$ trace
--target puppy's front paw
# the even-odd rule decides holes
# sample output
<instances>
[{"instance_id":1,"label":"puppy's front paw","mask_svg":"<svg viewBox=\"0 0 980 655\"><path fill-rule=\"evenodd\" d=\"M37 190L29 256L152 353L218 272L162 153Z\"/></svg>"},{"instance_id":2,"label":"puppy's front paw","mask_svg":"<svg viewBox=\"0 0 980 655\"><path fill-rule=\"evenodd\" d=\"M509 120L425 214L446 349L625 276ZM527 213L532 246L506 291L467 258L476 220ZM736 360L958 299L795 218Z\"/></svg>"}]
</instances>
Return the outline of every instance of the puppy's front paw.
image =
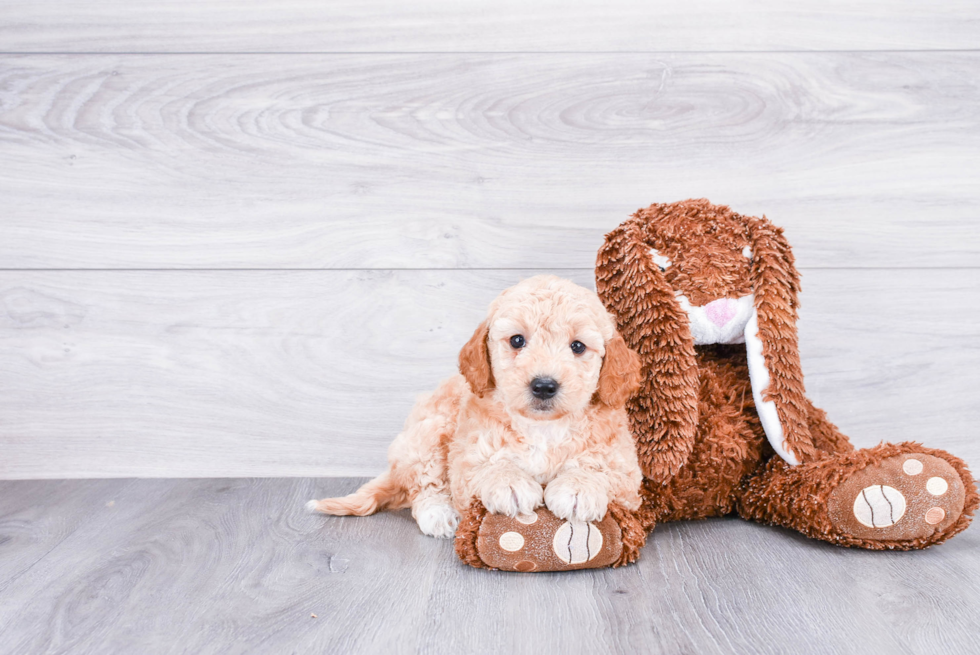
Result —
<instances>
[{"instance_id":1,"label":"puppy's front paw","mask_svg":"<svg viewBox=\"0 0 980 655\"><path fill-rule=\"evenodd\" d=\"M499 479L487 484L481 498L482 503L489 512L513 517L529 514L542 504L542 486L526 475L520 474L514 474Z\"/></svg>"},{"instance_id":2,"label":"puppy's front paw","mask_svg":"<svg viewBox=\"0 0 980 655\"><path fill-rule=\"evenodd\" d=\"M426 503L416 508L414 512L417 524L422 532L427 535L439 538L453 538L460 521L460 515L451 505L444 503Z\"/></svg>"},{"instance_id":3,"label":"puppy's front paw","mask_svg":"<svg viewBox=\"0 0 980 655\"><path fill-rule=\"evenodd\" d=\"M545 503L548 509L556 516L562 519L589 522L601 520L606 514L608 502L608 495L603 485L597 481L591 480L586 476L573 476L569 475L559 477L548 484L545 493Z\"/></svg>"}]
</instances>

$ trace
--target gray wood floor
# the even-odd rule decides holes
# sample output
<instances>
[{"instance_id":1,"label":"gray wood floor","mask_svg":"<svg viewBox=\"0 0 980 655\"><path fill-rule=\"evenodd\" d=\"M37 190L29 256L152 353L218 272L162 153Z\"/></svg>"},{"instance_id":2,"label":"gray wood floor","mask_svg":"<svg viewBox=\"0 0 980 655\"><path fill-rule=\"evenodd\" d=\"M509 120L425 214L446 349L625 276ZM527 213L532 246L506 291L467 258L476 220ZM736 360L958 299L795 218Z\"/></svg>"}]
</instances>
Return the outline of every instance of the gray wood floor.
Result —
<instances>
[{"instance_id":1,"label":"gray wood floor","mask_svg":"<svg viewBox=\"0 0 980 655\"><path fill-rule=\"evenodd\" d=\"M659 526L634 567L556 574L512 574L471 569L455 559L451 542L424 537L406 512L362 518L313 516L301 510L306 498L350 492L358 479L282 479L0 481L0 651L8 653L555 653L559 652L686 653L975 653L980 599L980 531L974 527L945 545L916 553L864 552L814 542L784 530L746 523L734 518Z\"/></svg>"}]
</instances>

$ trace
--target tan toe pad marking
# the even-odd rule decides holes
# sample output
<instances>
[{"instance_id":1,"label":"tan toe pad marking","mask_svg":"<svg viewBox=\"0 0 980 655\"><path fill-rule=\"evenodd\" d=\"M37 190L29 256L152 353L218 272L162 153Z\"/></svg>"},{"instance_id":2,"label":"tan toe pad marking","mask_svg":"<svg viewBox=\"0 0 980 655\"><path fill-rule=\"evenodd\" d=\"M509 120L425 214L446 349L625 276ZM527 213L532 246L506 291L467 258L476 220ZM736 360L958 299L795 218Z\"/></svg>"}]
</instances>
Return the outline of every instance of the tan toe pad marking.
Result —
<instances>
[{"instance_id":1,"label":"tan toe pad marking","mask_svg":"<svg viewBox=\"0 0 980 655\"><path fill-rule=\"evenodd\" d=\"M931 477L926 484L926 488L929 493L935 496L940 496L946 493L948 489L948 484L945 479L938 477Z\"/></svg>"},{"instance_id":2,"label":"tan toe pad marking","mask_svg":"<svg viewBox=\"0 0 980 655\"><path fill-rule=\"evenodd\" d=\"M498 543L503 550L510 552L514 552L523 548L525 542L524 538L521 534L514 532L506 532L500 536Z\"/></svg>"}]
</instances>

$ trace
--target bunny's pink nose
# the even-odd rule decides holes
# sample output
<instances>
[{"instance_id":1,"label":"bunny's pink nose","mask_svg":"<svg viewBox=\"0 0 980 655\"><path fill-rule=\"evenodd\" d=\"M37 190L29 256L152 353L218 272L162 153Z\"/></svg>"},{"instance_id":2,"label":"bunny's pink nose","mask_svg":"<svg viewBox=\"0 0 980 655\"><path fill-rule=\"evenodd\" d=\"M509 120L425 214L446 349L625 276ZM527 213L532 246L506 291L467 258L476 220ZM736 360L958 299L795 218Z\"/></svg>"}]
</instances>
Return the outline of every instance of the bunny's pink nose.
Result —
<instances>
[{"instance_id":1,"label":"bunny's pink nose","mask_svg":"<svg viewBox=\"0 0 980 655\"><path fill-rule=\"evenodd\" d=\"M719 328L724 326L736 315L738 302L735 300L726 298L713 301L704 306L705 312L709 320Z\"/></svg>"}]
</instances>

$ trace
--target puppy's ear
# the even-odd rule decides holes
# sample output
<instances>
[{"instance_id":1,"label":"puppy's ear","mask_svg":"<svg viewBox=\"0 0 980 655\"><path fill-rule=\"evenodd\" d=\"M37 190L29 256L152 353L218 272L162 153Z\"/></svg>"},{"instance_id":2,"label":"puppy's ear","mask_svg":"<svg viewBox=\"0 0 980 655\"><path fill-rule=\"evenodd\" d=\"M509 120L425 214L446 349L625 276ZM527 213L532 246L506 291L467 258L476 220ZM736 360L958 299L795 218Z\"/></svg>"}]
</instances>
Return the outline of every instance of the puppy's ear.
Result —
<instances>
[{"instance_id":1,"label":"puppy's ear","mask_svg":"<svg viewBox=\"0 0 980 655\"><path fill-rule=\"evenodd\" d=\"M769 384L762 392L763 400L774 402L782 430L783 448L791 452L801 462L812 461L817 455L808 426L807 404L798 347L797 326L798 293L800 289L799 275L795 267L792 252L781 228L776 227L765 218L745 217L752 253L751 273L758 328L757 338L761 341L764 364L769 374Z\"/></svg>"},{"instance_id":2,"label":"puppy's ear","mask_svg":"<svg viewBox=\"0 0 980 655\"><path fill-rule=\"evenodd\" d=\"M612 408L623 408L627 401L640 386L640 379L641 363L638 355L627 346L623 338L617 333L606 345L596 395L597 401Z\"/></svg>"},{"instance_id":3,"label":"puppy's ear","mask_svg":"<svg viewBox=\"0 0 980 655\"><path fill-rule=\"evenodd\" d=\"M638 212L632 218L608 234L598 254L596 270L596 287L601 300L616 318L619 330L627 345L638 353L642 365L640 390L627 401L631 432L636 442L639 462L646 477L664 484L687 462L694 445L698 420L698 373L693 339L686 314L675 299L672 288L649 254L650 247L645 243L645 218Z\"/></svg>"},{"instance_id":4,"label":"puppy's ear","mask_svg":"<svg viewBox=\"0 0 980 655\"><path fill-rule=\"evenodd\" d=\"M489 334L488 322L484 321L476 330L473 335L460 351L459 360L459 370L467 381L473 393L480 397L493 390L495 386L487 342Z\"/></svg>"}]
</instances>

